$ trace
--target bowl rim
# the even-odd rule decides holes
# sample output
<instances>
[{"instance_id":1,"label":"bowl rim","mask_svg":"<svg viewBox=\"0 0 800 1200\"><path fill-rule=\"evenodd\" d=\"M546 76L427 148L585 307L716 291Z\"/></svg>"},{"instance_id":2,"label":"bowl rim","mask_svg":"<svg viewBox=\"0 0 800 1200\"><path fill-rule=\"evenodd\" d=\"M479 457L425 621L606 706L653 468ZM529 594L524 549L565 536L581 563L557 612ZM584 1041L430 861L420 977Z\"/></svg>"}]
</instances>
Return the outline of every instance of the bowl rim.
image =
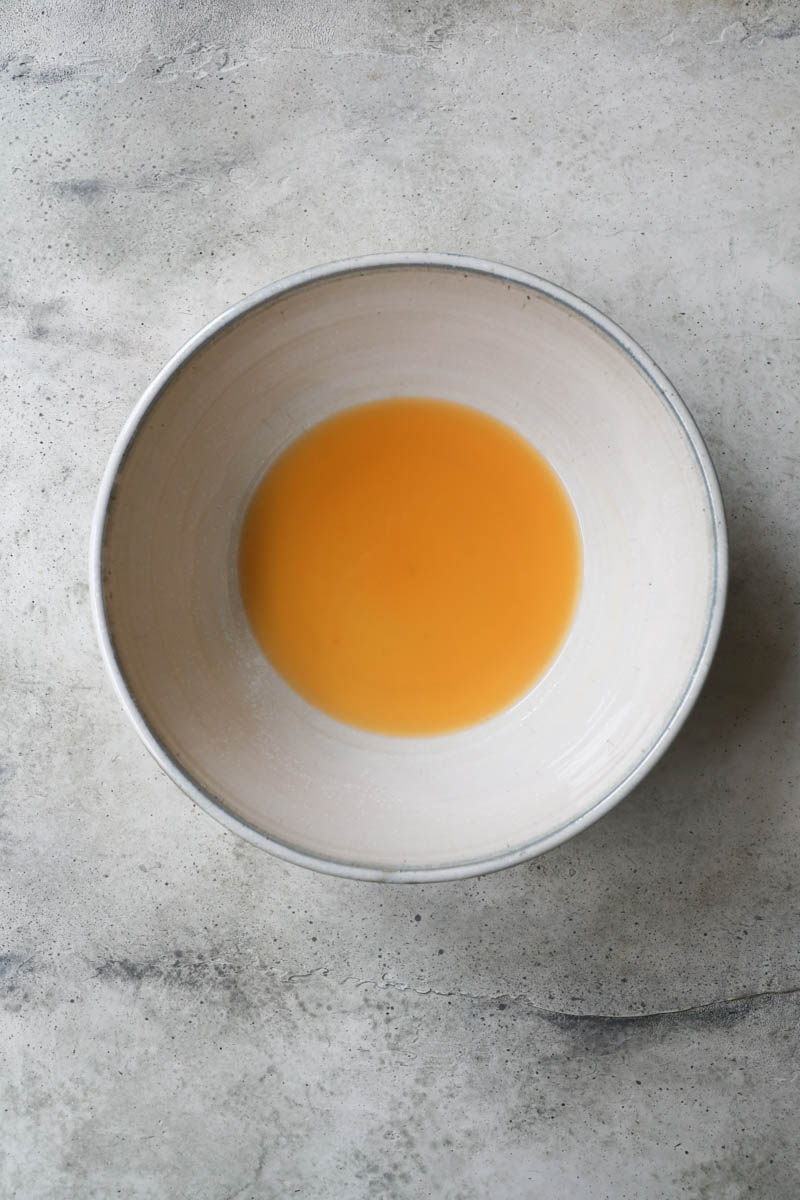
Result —
<instances>
[{"instance_id":1,"label":"bowl rim","mask_svg":"<svg viewBox=\"0 0 800 1200\"><path fill-rule=\"evenodd\" d=\"M103 661L122 706L148 751L169 777L199 806L232 832L288 862L335 876L375 882L426 883L463 879L496 871L527 861L556 846L588 827L623 799L653 767L674 740L696 700L708 673L722 627L727 587L728 547L724 509L719 483L708 450L691 413L661 369L623 329L596 308L565 289L527 271L472 256L426 252L395 252L348 258L296 272L264 286L235 303L193 335L162 368L142 394L120 432L103 475L92 520L89 561L91 607ZM660 395L685 434L696 459L707 492L711 521L714 563L711 602L701 650L672 713L659 735L630 772L584 812L545 836L490 857L436 866L387 869L323 857L271 837L234 813L220 798L205 790L172 756L145 718L127 684L112 641L102 586L103 554L108 513L117 475L147 413L179 370L216 335L258 307L321 280L368 271L405 267L447 269L490 277L525 288L558 303L586 321L615 343Z\"/></svg>"}]
</instances>

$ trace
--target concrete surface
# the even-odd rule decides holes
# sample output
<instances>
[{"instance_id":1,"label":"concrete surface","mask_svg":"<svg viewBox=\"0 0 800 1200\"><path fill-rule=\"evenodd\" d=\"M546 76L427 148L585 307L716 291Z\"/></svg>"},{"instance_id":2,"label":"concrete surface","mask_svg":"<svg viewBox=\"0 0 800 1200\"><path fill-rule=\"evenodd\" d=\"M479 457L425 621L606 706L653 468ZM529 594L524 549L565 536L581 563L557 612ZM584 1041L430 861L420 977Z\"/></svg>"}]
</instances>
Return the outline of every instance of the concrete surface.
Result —
<instances>
[{"instance_id":1,"label":"concrete surface","mask_svg":"<svg viewBox=\"0 0 800 1200\"><path fill-rule=\"evenodd\" d=\"M800 965L798 961L798 441L798 7L764 0L505 4L498 1L226 3L9 3L2 25L4 378L0 428L3 587L1 788L0 1195L5 1198L443 1198L504 1197L794 1199L800 1192L797 1128ZM647 783L590 831L527 867L465 883L392 890L318 877L267 858L200 815L148 760L104 679L87 613L87 532L98 479L117 432L139 392L183 338L237 297L290 270L345 255L397 247L463 250L510 262L556 280L609 312L655 356L692 407L718 464L731 522L732 580L728 622L712 677L686 730Z\"/></svg>"}]
</instances>

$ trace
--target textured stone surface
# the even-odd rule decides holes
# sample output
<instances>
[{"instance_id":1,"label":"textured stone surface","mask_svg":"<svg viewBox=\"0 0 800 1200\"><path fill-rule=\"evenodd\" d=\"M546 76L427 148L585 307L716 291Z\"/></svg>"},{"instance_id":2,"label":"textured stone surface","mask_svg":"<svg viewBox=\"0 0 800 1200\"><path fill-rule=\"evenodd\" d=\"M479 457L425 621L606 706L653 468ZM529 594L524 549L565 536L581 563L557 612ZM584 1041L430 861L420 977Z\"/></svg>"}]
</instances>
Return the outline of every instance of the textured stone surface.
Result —
<instances>
[{"instance_id":1,"label":"textured stone surface","mask_svg":"<svg viewBox=\"0 0 800 1200\"><path fill-rule=\"evenodd\" d=\"M475 1197L794 1199L800 1191L796 1128L800 967L798 945L798 438L798 17L794 3L670 0L654 9L628 3L337 3L51 4L9 2L1 19L3 400L0 410L0 535L4 568L0 734L0 1195L27 1200L91 1198ZM694 411L718 465L731 523L732 579L728 621L709 683L685 731L645 785L591 830L527 867L461 884L385 889L315 876L273 860L223 832L162 777L135 738L103 677L87 608L86 547L98 477L126 413L163 360L208 317L269 279L317 262L375 249L456 249L510 262L558 281L609 312L655 356Z\"/></svg>"}]
</instances>

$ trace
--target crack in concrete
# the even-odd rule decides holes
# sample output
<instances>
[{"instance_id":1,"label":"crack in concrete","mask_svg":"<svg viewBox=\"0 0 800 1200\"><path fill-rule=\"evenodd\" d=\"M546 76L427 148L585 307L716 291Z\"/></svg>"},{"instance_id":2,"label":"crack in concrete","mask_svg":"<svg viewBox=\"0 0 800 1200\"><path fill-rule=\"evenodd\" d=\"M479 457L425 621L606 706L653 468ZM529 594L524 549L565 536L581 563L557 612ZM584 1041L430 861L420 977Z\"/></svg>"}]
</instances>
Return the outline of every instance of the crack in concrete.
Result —
<instances>
[{"instance_id":1,"label":"crack in concrete","mask_svg":"<svg viewBox=\"0 0 800 1200\"><path fill-rule=\"evenodd\" d=\"M511 1005L524 1006L532 1016L563 1025L602 1024L606 1025L643 1023L675 1018L743 1016L752 1003L800 995L800 984L779 988L737 993L698 1004L633 1012L581 1012L542 1006L527 992L472 992L455 988L447 990L432 986L424 987L398 982L385 977L377 979L349 976L339 977L328 963L302 972L281 972L262 963L243 964L219 958L189 958L182 956L175 958L140 961L122 958L112 958L102 963L93 963L95 979L138 984L154 981L175 982L187 987L213 986L238 992L248 974L266 976L281 985L291 985L319 976L340 988L371 989L410 994L419 997L473 1002L477 1004L494 1004L503 1009ZM16 990L16 975L36 970L30 966L34 956L0 955L0 977L8 994Z\"/></svg>"},{"instance_id":2,"label":"crack in concrete","mask_svg":"<svg viewBox=\"0 0 800 1200\"><path fill-rule=\"evenodd\" d=\"M386 980L353 980L349 977L339 982L343 985L353 981L357 987L369 987L413 993L417 995L468 1000L485 1003L525 1004L531 1009L532 1013L545 1019L579 1022L630 1022L654 1020L664 1017L688 1016L705 1013L711 1010L749 1003L759 1000L800 994L800 985L787 988L744 993L716 999L697 1005L668 1009L650 1010L639 1013L586 1013L547 1008L537 1005L527 993L470 993L457 990L445 991L434 988L419 988Z\"/></svg>"}]
</instances>

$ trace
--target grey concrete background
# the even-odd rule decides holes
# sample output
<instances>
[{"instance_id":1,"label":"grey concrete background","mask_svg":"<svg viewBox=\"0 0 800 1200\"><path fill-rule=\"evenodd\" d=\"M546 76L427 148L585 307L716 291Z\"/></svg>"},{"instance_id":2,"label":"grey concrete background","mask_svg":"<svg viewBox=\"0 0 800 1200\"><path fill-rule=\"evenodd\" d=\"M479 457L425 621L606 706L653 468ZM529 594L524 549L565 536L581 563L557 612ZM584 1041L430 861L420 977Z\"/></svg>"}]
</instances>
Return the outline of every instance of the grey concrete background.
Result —
<instances>
[{"instance_id":1,"label":"grey concrete background","mask_svg":"<svg viewBox=\"0 0 800 1200\"><path fill-rule=\"evenodd\" d=\"M25 1200L188 1197L192 1200L531 1197L793 1200L800 1192L798 1146L798 595L798 137L798 5L765 0L543 1L196 3L5 2L1 15L3 388L0 409L0 536L2 540L0 875L0 1196ZM603 308L654 354L694 411L718 465L730 519L732 578L728 621L711 679L685 731L645 785L590 831L530 865L469 883L393 889L322 878L273 860L222 831L161 776L130 729L103 676L87 606L87 535L98 479L124 417L157 368L200 324L261 283L312 263L378 250L422 248L470 252L533 269Z\"/></svg>"}]
</instances>

